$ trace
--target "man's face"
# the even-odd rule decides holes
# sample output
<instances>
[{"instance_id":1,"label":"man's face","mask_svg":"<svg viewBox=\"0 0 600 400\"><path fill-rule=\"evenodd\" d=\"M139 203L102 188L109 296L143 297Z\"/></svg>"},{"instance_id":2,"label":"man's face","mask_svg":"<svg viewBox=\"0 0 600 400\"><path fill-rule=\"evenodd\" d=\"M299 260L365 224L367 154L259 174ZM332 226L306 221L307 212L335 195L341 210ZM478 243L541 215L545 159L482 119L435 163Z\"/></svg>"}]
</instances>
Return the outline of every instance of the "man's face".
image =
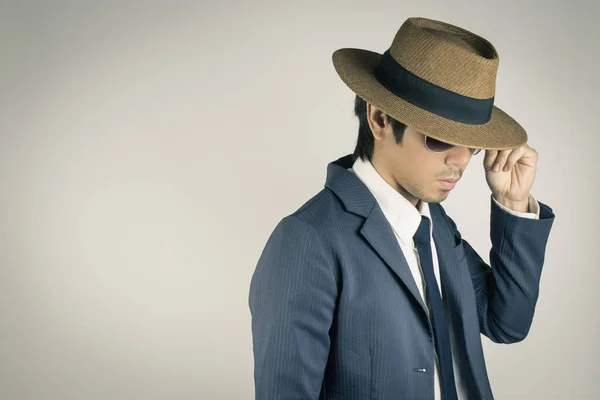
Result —
<instances>
[{"instance_id":1,"label":"man's face","mask_svg":"<svg viewBox=\"0 0 600 400\"><path fill-rule=\"evenodd\" d=\"M444 152L436 153L429 151L424 145L424 135L409 127L406 128L401 144L396 143L391 126L387 123L384 128L379 132L380 136L375 142L375 147L372 162L375 167L383 178L414 205L420 200L430 203L438 203L444 201L448 196L453 187L452 183L443 183L444 179L455 180L460 179L472 156L470 148L456 146Z\"/></svg>"}]
</instances>

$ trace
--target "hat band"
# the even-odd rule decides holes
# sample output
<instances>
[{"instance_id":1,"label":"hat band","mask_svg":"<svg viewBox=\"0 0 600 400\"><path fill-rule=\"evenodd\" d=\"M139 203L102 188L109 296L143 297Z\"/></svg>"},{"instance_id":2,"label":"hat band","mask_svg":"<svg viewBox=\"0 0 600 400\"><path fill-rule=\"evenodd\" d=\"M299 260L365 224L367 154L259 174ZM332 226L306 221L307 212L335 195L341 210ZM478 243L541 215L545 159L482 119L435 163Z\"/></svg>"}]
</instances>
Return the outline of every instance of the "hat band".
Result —
<instances>
[{"instance_id":1,"label":"hat band","mask_svg":"<svg viewBox=\"0 0 600 400\"><path fill-rule=\"evenodd\" d=\"M476 99L453 92L420 78L404 68L395 60L387 50L382 56L379 64L375 69L374 73L377 80L386 88L396 95L416 106L453 121L474 125L484 124L490 121L493 107L494 97L487 99Z\"/></svg>"}]
</instances>

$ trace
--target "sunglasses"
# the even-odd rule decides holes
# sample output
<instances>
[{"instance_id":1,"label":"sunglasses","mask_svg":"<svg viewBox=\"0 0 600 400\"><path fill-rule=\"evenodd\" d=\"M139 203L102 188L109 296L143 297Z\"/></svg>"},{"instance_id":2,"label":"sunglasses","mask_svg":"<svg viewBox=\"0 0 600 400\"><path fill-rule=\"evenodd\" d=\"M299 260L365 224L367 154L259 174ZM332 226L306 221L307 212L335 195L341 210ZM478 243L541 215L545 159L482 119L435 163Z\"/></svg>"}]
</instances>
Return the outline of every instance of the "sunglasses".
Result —
<instances>
[{"instance_id":1,"label":"sunglasses","mask_svg":"<svg viewBox=\"0 0 600 400\"><path fill-rule=\"evenodd\" d=\"M430 151L436 153L445 152L456 146L454 145L440 141L431 137L424 135L424 139L425 147ZM481 149L477 149L469 148L473 156L479 153Z\"/></svg>"}]
</instances>

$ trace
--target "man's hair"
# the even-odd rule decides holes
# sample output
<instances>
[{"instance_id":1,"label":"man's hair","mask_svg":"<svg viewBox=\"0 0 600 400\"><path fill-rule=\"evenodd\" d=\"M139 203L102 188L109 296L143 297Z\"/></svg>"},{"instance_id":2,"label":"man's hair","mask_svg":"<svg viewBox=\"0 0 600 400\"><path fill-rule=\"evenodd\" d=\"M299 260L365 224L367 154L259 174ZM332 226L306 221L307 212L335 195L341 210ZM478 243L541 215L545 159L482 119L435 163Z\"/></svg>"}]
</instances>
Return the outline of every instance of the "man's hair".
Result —
<instances>
[{"instance_id":1,"label":"man's hair","mask_svg":"<svg viewBox=\"0 0 600 400\"><path fill-rule=\"evenodd\" d=\"M356 145L353 156L353 161L360 157L363 160L371 161L374 150L374 138L368 123L367 114L367 102L356 94L354 112L359 121L358 136ZM392 117L386 114L387 117L392 126L393 131L396 142L400 144L402 140L406 125L398 121Z\"/></svg>"}]
</instances>

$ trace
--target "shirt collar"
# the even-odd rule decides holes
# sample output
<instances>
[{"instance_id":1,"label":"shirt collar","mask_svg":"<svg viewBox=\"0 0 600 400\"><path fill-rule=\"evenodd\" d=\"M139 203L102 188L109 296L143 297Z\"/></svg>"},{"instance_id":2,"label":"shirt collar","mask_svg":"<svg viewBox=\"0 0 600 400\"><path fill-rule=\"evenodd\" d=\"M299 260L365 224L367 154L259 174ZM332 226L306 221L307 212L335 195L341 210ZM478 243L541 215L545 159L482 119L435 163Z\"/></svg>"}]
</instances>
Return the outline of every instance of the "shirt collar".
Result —
<instances>
[{"instance_id":1,"label":"shirt collar","mask_svg":"<svg viewBox=\"0 0 600 400\"><path fill-rule=\"evenodd\" d=\"M367 187L373 195L378 203L382 211L390 223L393 229L405 246L413 245L413 237L417 230L422 220L421 216L425 216L429 218L430 222L430 238L432 229L432 222L428 203L421 201L420 203L421 207L420 211L381 177L370 161L366 160L364 161L359 157L354 163L351 169L357 176Z\"/></svg>"}]
</instances>

